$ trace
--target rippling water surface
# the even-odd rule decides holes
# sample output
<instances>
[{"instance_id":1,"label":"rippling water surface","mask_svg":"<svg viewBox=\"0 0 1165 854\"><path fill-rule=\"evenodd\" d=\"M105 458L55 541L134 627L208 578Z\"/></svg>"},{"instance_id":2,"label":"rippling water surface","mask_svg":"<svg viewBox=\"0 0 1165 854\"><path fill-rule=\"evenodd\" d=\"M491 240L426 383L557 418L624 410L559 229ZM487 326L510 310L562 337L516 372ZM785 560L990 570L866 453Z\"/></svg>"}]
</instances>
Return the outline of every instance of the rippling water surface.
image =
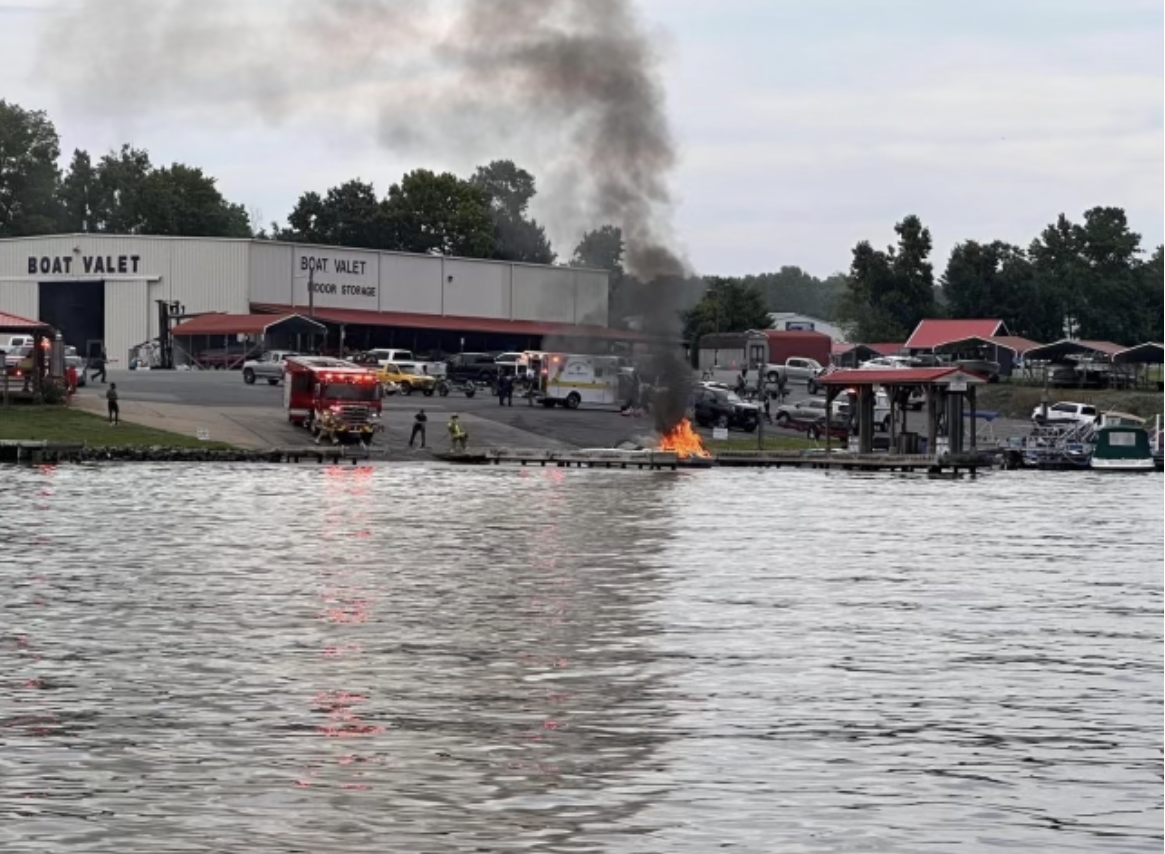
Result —
<instances>
[{"instance_id":1,"label":"rippling water surface","mask_svg":"<svg viewBox=\"0 0 1165 854\"><path fill-rule=\"evenodd\" d=\"M1162 481L1160 476L994 474L970 483L790 472L631 473L403 468L355 469L136 466L6 471L0 527L0 852L29 852L561 852L1087 852L1160 851L1162 844Z\"/></svg>"}]
</instances>

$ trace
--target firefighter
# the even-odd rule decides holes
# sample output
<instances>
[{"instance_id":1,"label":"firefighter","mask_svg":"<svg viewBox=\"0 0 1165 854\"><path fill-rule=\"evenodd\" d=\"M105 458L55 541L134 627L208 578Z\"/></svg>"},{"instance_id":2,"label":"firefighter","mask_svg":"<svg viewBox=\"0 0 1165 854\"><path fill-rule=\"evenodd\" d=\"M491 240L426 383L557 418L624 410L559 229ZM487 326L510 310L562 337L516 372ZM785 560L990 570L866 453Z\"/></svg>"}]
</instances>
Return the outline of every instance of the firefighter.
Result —
<instances>
[{"instance_id":1,"label":"firefighter","mask_svg":"<svg viewBox=\"0 0 1165 854\"><path fill-rule=\"evenodd\" d=\"M452 451L456 452L459 450L463 451L467 448L468 437L467 433L461 424L457 414L453 414L448 423L447 427L450 438Z\"/></svg>"}]
</instances>

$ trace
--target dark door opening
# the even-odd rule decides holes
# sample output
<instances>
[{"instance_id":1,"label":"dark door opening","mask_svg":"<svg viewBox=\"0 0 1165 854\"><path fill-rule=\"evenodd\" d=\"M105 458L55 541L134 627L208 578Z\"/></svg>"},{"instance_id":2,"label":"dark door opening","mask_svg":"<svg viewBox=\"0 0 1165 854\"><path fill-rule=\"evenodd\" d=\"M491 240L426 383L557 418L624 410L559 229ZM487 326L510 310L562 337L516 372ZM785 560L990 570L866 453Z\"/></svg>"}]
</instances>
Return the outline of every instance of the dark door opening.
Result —
<instances>
[{"instance_id":1,"label":"dark door opening","mask_svg":"<svg viewBox=\"0 0 1165 854\"><path fill-rule=\"evenodd\" d=\"M105 281L83 281L79 282L39 282L39 320L50 324L61 332L65 343L77 347L78 351L89 357L99 355L103 346L105 323Z\"/></svg>"}]
</instances>

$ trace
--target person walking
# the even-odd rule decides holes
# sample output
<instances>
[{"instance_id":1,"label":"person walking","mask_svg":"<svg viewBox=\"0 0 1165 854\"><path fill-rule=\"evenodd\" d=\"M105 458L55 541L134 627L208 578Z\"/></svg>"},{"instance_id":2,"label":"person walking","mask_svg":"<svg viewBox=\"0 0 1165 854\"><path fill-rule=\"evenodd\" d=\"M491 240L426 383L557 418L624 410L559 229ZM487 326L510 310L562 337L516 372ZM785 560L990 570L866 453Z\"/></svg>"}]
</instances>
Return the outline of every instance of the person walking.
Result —
<instances>
[{"instance_id":1,"label":"person walking","mask_svg":"<svg viewBox=\"0 0 1165 854\"><path fill-rule=\"evenodd\" d=\"M109 423L114 426L119 424L119 401L116 383L111 383L106 395Z\"/></svg>"},{"instance_id":2,"label":"person walking","mask_svg":"<svg viewBox=\"0 0 1165 854\"><path fill-rule=\"evenodd\" d=\"M409 447L413 448L417 438L420 437L420 448L426 448L426 427L428 418L423 408L414 417L414 421L409 441Z\"/></svg>"},{"instance_id":3,"label":"person walking","mask_svg":"<svg viewBox=\"0 0 1165 854\"><path fill-rule=\"evenodd\" d=\"M92 373L90 379L96 381L98 376L100 376L100 382L104 384L107 380L106 369L107 357L105 349L103 347L98 356L94 357L91 361L90 369Z\"/></svg>"},{"instance_id":4,"label":"person walking","mask_svg":"<svg viewBox=\"0 0 1165 854\"><path fill-rule=\"evenodd\" d=\"M450 438L452 452L463 451L467 448L468 435L460 423L458 414L453 414L448 423L447 428Z\"/></svg>"}]
</instances>

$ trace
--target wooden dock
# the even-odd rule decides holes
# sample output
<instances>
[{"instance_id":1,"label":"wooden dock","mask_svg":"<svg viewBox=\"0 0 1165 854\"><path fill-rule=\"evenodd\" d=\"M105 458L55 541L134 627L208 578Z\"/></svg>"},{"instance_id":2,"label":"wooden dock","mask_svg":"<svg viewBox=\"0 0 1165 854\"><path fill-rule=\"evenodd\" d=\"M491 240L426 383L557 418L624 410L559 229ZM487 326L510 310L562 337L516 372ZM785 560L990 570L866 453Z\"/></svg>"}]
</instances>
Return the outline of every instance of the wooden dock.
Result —
<instances>
[{"instance_id":1,"label":"wooden dock","mask_svg":"<svg viewBox=\"0 0 1165 854\"><path fill-rule=\"evenodd\" d=\"M931 455L887 454L860 454L845 452L802 452L728 451L717 453L715 460L717 466L724 467L772 468L798 468L877 472L924 472L930 475L948 474L956 477L964 473L976 474L980 468L991 468L992 461L979 455L962 455L938 461Z\"/></svg>"}]
</instances>

